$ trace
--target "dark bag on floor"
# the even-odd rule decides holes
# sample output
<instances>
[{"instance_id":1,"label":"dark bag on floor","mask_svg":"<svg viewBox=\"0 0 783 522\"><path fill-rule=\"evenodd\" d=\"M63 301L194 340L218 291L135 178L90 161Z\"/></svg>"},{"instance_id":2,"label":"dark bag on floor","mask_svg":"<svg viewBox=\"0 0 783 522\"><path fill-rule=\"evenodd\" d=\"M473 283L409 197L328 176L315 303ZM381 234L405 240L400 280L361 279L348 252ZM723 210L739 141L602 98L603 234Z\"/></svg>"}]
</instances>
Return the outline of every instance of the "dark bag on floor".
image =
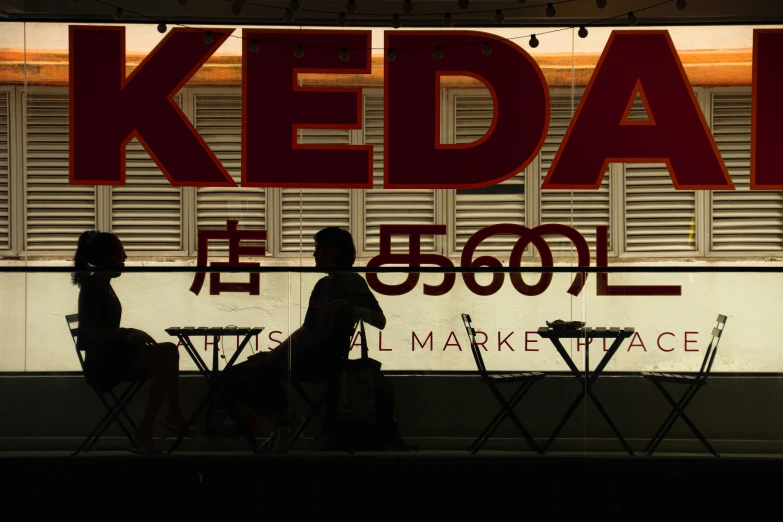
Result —
<instances>
[{"instance_id":1,"label":"dark bag on floor","mask_svg":"<svg viewBox=\"0 0 783 522\"><path fill-rule=\"evenodd\" d=\"M361 358L352 360L346 360L338 378L337 385L336 410L333 415L333 423L329 431L330 445L337 449L370 450L399 449L407 449L396 433L396 421L394 415L394 399L393 390L381 372L381 362L369 358L364 325L360 320Z\"/></svg>"}]
</instances>

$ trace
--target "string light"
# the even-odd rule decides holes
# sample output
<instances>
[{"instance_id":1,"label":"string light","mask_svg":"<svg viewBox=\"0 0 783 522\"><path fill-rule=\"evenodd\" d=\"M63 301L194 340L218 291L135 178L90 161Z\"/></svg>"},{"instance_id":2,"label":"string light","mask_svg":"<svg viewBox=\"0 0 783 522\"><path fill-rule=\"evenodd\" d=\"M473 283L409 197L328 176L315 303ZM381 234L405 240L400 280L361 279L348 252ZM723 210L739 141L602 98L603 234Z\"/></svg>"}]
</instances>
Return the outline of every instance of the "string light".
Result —
<instances>
[{"instance_id":1,"label":"string light","mask_svg":"<svg viewBox=\"0 0 783 522\"><path fill-rule=\"evenodd\" d=\"M403 6L403 11L407 14L411 14L414 10L414 6L411 0L405 0Z\"/></svg>"},{"instance_id":2,"label":"string light","mask_svg":"<svg viewBox=\"0 0 783 522\"><path fill-rule=\"evenodd\" d=\"M492 51L492 49L488 42L484 42L483 46L482 47L482 53L485 55L490 55Z\"/></svg>"},{"instance_id":3,"label":"string light","mask_svg":"<svg viewBox=\"0 0 783 522\"><path fill-rule=\"evenodd\" d=\"M395 54L393 49L391 47L386 54L386 59L391 62L395 60L396 58L396 54Z\"/></svg>"},{"instance_id":4,"label":"string light","mask_svg":"<svg viewBox=\"0 0 783 522\"><path fill-rule=\"evenodd\" d=\"M304 54L304 52L301 44L297 44L297 45L293 53L296 58L302 58Z\"/></svg>"},{"instance_id":5,"label":"string light","mask_svg":"<svg viewBox=\"0 0 783 522\"><path fill-rule=\"evenodd\" d=\"M283 19L284 21L289 23L293 22L294 18L294 14L292 10L290 8L286 8L286 9L283 14Z\"/></svg>"},{"instance_id":6,"label":"string light","mask_svg":"<svg viewBox=\"0 0 783 522\"><path fill-rule=\"evenodd\" d=\"M339 58L343 61L348 61L350 57L349 53L346 48L343 48L340 53L339 56Z\"/></svg>"},{"instance_id":7,"label":"string light","mask_svg":"<svg viewBox=\"0 0 783 522\"><path fill-rule=\"evenodd\" d=\"M259 44L258 40L254 39L252 40L251 40L248 47L250 51L254 53L258 51L259 49Z\"/></svg>"},{"instance_id":8,"label":"string light","mask_svg":"<svg viewBox=\"0 0 783 522\"><path fill-rule=\"evenodd\" d=\"M439 46L436 46L434 51L433 53L433 57L438 60L439 60L443 57L443 53Z\"/></svg>"},{"instance_id":9,"label":"string light","mask_svg":"<svg viewBox=\"0 0 783 522\"><path fill-rule=\"evenodd\" d=\"M494 16L494 20L497 24L501 24L504 22L505 18L501 9L497 9Z\"/></svg>"},{"instance_id":10,"label":"string light","mask_svg":"<svg viewBox=\"0 0 783 522\"><path fill-rule=\"evenodd\" d=\"M345 12L340 12L338 16L337 23L337 25L343 27L347 25L347 20Z\"/></svg>"},{"instance_id":11,"label":"string light","mask_svg":"<svg viewBox=\"0 0 783 522\"><path fill-rule=\"evenodd\" d=\"M596 4L599 9L602 9L606 7L607 5L607 0L597 0L596 3Z\"/></svg>"},{"instance_id":12,"label":"string light","mask_svg":"<svg viewBox=\"0 0 783 522\"><path fill-rule=\"evenodd\" d=\"M231 8L232 13L236 16L240 15L243 8L246 0L234 0L234 1Z\"/></svg>"},{"instance_id":13,"label":"string light","mask_svg":"<svg viewBox=\"0 0 783 522\"><path fill-rule=\"evenodd\" d=\"M124 16L124 12L123 12L122 8L118 7L115 12L113 16L116 21L120 21L123 20Z\"/></svg>"},{"instance_id":14,"label":"string light","mask_svg":"<svg viewBox=\"0 0 783 522\"><path fill-rule=\"evenodd\" d=\"M676 5L679 10L683 10L687 7L687 3L686 0L678 0L676 4Z\"/></svg>"},{"instance_id":15,"label":"string light","mask_svg":"<svg viewBox=\"0 0 783 522\"><path fill-rule=\"evenodd\" d=\"M628 24L631 25L636 25L637 21L637 19L634 13L633 12L629 12L628 15Z\"/></svg>"},{"instance_id":16,"label":"string light","mask_svg":"<svg viewBox=\"0 0 783 522\"><path fill-rule=\"evenodd\" d=\"M394 14L392 20L392 27L398 30L401 26L401 20L399 15L398 14Z\"/></svg>"},{"instance_id":17,"label":"string light","mask_svg":"<svg viewBox=\"0 0 783 522\"><path fill-rule=\"evenodd\" d=\"M469 8L470 4L470 1L468 0L458 0L458 5L461 10L465 10Z\"/></svg>"},{"instance_id":18,"label":"string light","mask_svg":"<svg viewBox=\"0 0 783 522\"><path fill-rule=\"evenodd\" d=\"M578 33L578 36L581 38L585 38L588 36L588 32L585 26L580 26Z\"/></svg>"},{"instance_id":19,"label":"string light","mask_svg":"<svg viewBox=\"0 0 783 522\"><path fill-rule=\"evenodd\" d=\"M204 43L210 45L208 44L212 44L214 40L212 31L207 31L203 38Z\"/></svg>"},{"instance_id":20,"label":"string light","mask_svg":"<svg viewBox=\"0 0 783 522\"><path fill-rule=\"evenodd\" d=\"M346 7L346 12L349 14L355 14L357 10L357 6L354 0L348 0Z\"/></svg>"},{"instance_id":21,"label":"string light","mask_svg":"<svg viewBox=\"0 0 783 522\"><path fill-rule=\"evenodd\" d=\"M453 26L453 20L450 13L446 12L444 16L443 24L445 27L449 27Z\"/></svg>"},{"instance_id":22,"label":"string light","mask_svg":"<svg viewBox=\"0 0 783 522\"><path fill-rule=\"evenodd\" d=\"M546 9L546 15L549 17L554 17L556 13L556 9L552 3L548 3Z\"/></svg>"},{"instance_id":23,"label":"string light","mask_svg":"<svg viewBox=\"0 0 783 522\"><path fill-rule=\"evenodd\" d=\"M164 33L167 31L167 27L165 23L162 22L158 24L157 29L159 33Z\"/></svg>"},{"instance_id":24,"label":"string light","mask_svg":"<svg viewBox=\"0 0 783 522\"><path fill-rule=\"evenodd\" d=\"M534 48L538 47L539 43L539 40L537 39L535 34L532 34L530 38L529 45L533 48Z\"/></svg>"},{"instance_id":25,"label":"string light","mask_svg":"<svg viewBox=\"0 0 783 522\"><path fill-rule=\"evenodd\" d=\"M295 12L299 10L300 9L300 5L298 0L292 0L290 1L288 9L289 9L293 12Z\"/></svg>"}]
</instances>

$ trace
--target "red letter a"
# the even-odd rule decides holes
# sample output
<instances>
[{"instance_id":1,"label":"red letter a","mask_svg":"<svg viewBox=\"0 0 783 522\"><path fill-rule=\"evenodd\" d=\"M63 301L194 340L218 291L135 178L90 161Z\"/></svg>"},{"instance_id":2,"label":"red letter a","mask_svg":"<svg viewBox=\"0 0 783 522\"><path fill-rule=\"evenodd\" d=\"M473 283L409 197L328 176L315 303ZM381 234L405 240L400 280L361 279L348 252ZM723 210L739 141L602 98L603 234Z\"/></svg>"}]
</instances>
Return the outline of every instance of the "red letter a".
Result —
<instances>
[{"instance_id":1,"label":"red letter a","mask_svg":"<svg viewBox=\"0 0 783 522\"><path fill-rule=\"evenodd\" d=\"M783 54L783 31L778 29L772 30L763 30L755 29L754 33L752 123L750 188L758 190L783 190L783 174L780 167L780 149L783 144L783 99L780 95L780 88L783 81L783 68L781 68L781 58Z\"/></svg>"},{"instance_id":2,"label":"red letter a","mask_svg":"<svg viewBox=\"0 0 783 522\"><path fill-rule=\"evenodd\" d=\"M232 179L175 103L173 97L231 33L228 29L213 30L214 40L210 45L203 42L206 29L174 28L126 79L125 59L125 27L70 26L69 52L70 68L70 184L125 185L125 147L136 136L173 186L236 186Z\"/></svg>"},{"instance_id":3,"label":"red letter a","mask_svg":"<svg viewBox=\"0 0 783 522\"><path fill-rule=\"evenodd\" d=\"M385 62L385 188L477 188L496 184L523 170L535 157L544 141L549 123L549 97L543 73L530 55L514 43L486 33L463 31L407 31L386 34L386 48L394 49L397 59ZM446 75L470 76L482 81L491 92L495 110L492 123L485 137L473 143L442 146L440 136L440 77ZM484 42L491 46L492 53L486 57L480 50ZM436 46L440 46L443 55L440 60L432 58Z\"/></svg>"},{"instance_id":4,"label":"red letter a","mask_svg":"<svg viewBox=\"0 0 783 522\"><path fill-rule=\"evenodd\" d=\"M609 163L614 162L666 163L676 189L734 189L732 184L667 31L614 31L610 37L542 187L546 189L597 189ZM626 111L641 86L650 120L645 124L626 124Z\"/></svg>"}]
</instances>

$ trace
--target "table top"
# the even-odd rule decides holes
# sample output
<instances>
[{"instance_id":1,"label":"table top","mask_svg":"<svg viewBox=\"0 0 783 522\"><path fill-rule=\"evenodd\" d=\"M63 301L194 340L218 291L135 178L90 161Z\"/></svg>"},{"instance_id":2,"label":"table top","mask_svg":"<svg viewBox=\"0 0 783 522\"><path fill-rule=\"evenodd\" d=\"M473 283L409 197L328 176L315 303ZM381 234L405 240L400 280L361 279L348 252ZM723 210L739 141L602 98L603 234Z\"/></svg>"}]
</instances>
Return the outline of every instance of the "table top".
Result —
<instances>
[{"instance_id":1,"label":"table top","mask_svg":"<svg viewBox=\"0 0 783 522\"><path fill-rule=\"evenodd\" d=\"M576 330L555 329L548 327L540 327L537 332L540 337L547 338L617 338L619 337L624 338L631 337L636 330L632 327L586 327Z\"/></svg>"},{"instance_id":2,"label":"table top","mask_svg":"<svg viewBox=\"0 0 783 522\"><path fill-rule=\"evenodd\" d=\"M220 327L199 326L199 327L190 326L184 327L168 327L165 331L172 336L183 335L205 336L224 335L256 335L263 331L265 327L238 327L234 326Z\"/></svg>"}]
</instances>

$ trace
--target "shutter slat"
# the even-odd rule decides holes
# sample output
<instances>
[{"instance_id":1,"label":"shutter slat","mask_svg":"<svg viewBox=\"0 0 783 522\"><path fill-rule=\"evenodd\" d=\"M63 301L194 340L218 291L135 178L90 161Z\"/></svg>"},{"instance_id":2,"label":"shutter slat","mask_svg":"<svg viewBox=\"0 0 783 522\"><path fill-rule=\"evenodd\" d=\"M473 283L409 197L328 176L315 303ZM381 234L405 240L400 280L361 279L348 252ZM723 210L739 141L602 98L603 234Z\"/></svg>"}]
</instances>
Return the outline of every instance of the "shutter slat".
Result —
<instances>
[{"instance_id":1,"label":"shutter slat","mask_svg":"<svg viewBox=\"0 0 783 522\"><path fill-rule=\"evenodd\" d=\"M196 217L198 229L225 229L227 219L239 220L238 229L266 230L266 198L265 189L253 187L241 187L241 92L237 88L235 93L218 94L200 93L195 95L196 128L237 184L237 188L209 187L197 187ZM216 241L209 244L209 251L226 255L228 248L227 241ZM262 246L264 241L243 241L242 246Z\"/></svg>"},{"instance_id":2,"label":"shutter slat","mask_svg":"<svg viewBox=\"0 0 783 522\"><path fill-rule=\"evenodd\" d=\"M746 253L773 253L783 251L783 191L750 191L750 156L752 92L749 88L743 91L716 91L712 93L712 132L736 189L735 191L713 191L711 196L712 212L712 232L711 251Z\"/></svg>"},{"instance_id":3,"label":"shutter slat","mask_svg":"<svg viewBox=\"0 0 783 522\"><path fill-rule=\"evenodd\" d=\"M365 218L364 241L364 250L374 252L379 250L381 224L434 224L435 190L387 190L383 188L384 168L383 159L384 149L384 105L383 92L364 95L364 144L373 145L373 188L364 191L364 214ZM392 251L408 251L408 238L392 237ZM431 235L421 237L421 251L435 251L435 237Z\"/></svg>"},{"instance_id":4,"label":"shutter slat","mask_svg":"<svg viewBox=\"0 0 783 522\"><path fill-rule=\"evenodd\" d=\"M0 91L0 253L4 250L10 250L10 188L9 153L10 155L9 140L10 134L9 121L10 93L7 91Z\"/></svg>"},{"instance_id":5,"label":"shutter slat","mask_svg":"<svg viewBox=\"0 0 783 522\"><path fill-rule=\"evenodd\" d=\"M183 250L182 235L182 189L171 185L167 179L138 140L134 138L126 146L126 185L111 187L111 229L122 241L127 252L140 251L159 251L174 252ZM177 104L181 106L181 94L174 97Z\"/></svg>"},{"instance_id":6,"label":"shutter slat","mask_svg":"<svg viewBox=\"0 0 783 522\"><path fill-rule=\"evenodd\" d=\"M573 227L585 237L591 249L595 248L596 225L610 225L610 205L611 199L609 174L607 170L604 176L598 190L541 190L540 203L541 224L554 223L563 224ZM550 89L551 112L550 117L550 126L540 153L541 173L541 183L547 175L581 98L582 90ZM557 236L548 236L546 240L552 250L563 252L572 250L573 246L568 239ZM608 236L610 246L613 241L613 234L610 227Z\"/></svg>"},{"instance_id":7,"label":"shutter slat","mask_svg":"<svg viewBox=\"0 0 783 522\"><path fill-rule=\"evenodd\" d=\"M629 252L651 253L696 251L697 247L695 231L696 195L694 191L675 190L669 171L664 163L628 163L624 165L625 173L625 249ZM646 120L648 116L641 98L637 96L628 117L629 120Z\"/></svg>"},{"instance_id":8,"label":"shutter slat","mask_svg":"<svg viewBox=\"0 0 783 522\"><path fill-rule=\"evenodd\" d=\"M72 254L76 249L78 238L83 231L96 228L95 209L95 186L69 185L69 105L67 89L27 93L25 103L25 138L26 142L25 173L26 208L25 249L32 252L49 251Z\"/></svg>"},{"instance_id":9,"label":"shutter slat","mask_svg":"<svg viewBox=\"0 0 783 522\"><path fill-rule=\"evenodd\" d=\"M525 212L524 171L511 178L487 189L485 194L480 190L457 190L455 196L455 246L458 251L462 249L470 236L480 229L494 224L505 223L525 225ZM494 108L491 95L486 88L482 88L483 93L458 95L454 99L454 126L455 143L459 144L472 143L484 137L491 125L494 114ZM502 235L489 238L481 243L476 251L491 251L508 255L518 239L513 236ZM509 187L508 193L496 193L498 186Z\"/></svg>"},{"instance_id":10,"label":"shutter slat","mask_svg":"<svg viewBox=\"0 0 783 522\"><path fill-rule=\"evenodd\" d=\"M350 191L346 189L305 189L281 188L282 208L281 235L281 252L301 252L303 256L311 254L314 248L313 235L325 227L334 226L349 230L350 224ZM350 145L350 132L346 129L301 129L298 134L298 143L307 145L324 144Z\"/></svg>"}]
</instances>

